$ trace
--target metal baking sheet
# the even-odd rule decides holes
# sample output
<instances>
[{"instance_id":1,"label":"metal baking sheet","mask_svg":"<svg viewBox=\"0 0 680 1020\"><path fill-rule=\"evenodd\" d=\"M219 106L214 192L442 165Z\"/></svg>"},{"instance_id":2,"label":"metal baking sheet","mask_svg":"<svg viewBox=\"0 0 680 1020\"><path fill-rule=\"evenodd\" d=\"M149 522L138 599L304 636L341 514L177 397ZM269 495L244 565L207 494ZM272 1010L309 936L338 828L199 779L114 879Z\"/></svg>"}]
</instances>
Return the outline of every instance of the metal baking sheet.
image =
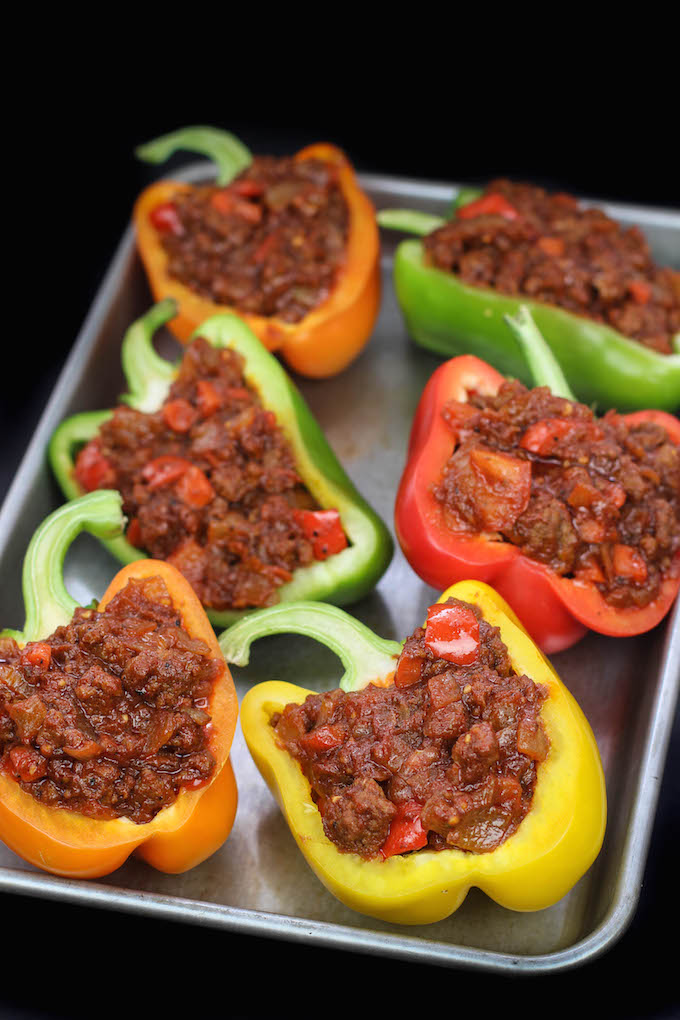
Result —
<instances>
[{"instance_id":1,"label":"metal baking sheet","mask_svg":"<svg viewBox=\"0 0 680 1020\"><path fill-rule=\"evenodd\" d=\"M165 875L134 859L108 878L96 882L63 880L37 871L0 845L0 889L247 933L454 967L509 973L542 973L567 969L601 954L624 933L637 904L680 680L680 608L668 622L642 638L614 640L591 634L571 650L553 657L554 664L588 716L596 736L607 779L609 817L605 844L596 863L569 894L548 910L523 914L504 910L476 889L448 920L422 927L396 926L366 918L344 907L323 887L308 868L237 731L232 757L239 784L239 807L233 832L221 851L185 875ZM0 618L3 626L23 626L20 586L21 563L29 538L40 521L62 501L44 458L49 435L63 418L75 412L112 406L124 388L119 349L125 328L152 302L130 229L125 234L0 512ZM326 381L297 380L342 462L361 491L390 525L412 416L424 384L441 359L416 347L407 335L391 285L392 252L397 238L383 237L383 304L374 335L365 352L345 373ZM253 682L276 677L321 691L337 684L340 663L325 649L301 637L273 637L256 644L248 670L234 670L239 698ZM435 595L410 569L397 546L393 562L374 592L350 611L386 638L401 639L413 630ZM100 596L118 565L95 540L84 534L74 545L66 560L66 581L73 596L84 603ZM403 205L438 213L445 209L455 186L366 175L361 180L378 208ZM680 257L680 214L626 205L604 206L622 221L643 226L658 261L677 265ZM183 179L197 182L208 175L206 164L188 167ZM173 342L166 335L160 346L171 351Z\"/></svg>"}]
</instances>

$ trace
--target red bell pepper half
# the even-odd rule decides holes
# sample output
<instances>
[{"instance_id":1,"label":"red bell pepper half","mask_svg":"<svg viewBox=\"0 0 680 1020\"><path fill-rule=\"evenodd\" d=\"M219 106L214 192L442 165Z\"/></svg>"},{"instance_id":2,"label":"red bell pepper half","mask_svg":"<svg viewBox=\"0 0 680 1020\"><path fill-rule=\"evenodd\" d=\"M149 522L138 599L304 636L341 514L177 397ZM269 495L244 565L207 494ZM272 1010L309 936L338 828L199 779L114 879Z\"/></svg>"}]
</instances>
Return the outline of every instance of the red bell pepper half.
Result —
<instances>
[{"instance_id":1,"label":"red bell pepper half","mask_svg":"<svg viewBox=\"0 0 680 1020\"><path fill-rule=\"evenodd\" d=\"M473 579L490 583L511 606L528 632L545 652L554 653L575 644L589 629L611 636L631 636L645 632L660 622L669 610L680 588L680 576L668 576L662 583L658 597L645 606L620 609L608 604L594 583L559 576L542 563L531 559L512 543L477 534L452 530L445 521L442 506L431 493L454 449L456 438L440 413L447 400L466 402L468 392L496 393L504 378L494 368L474 356L464 355L446 361L435 370L423 392L412 424L407 461L398 490L395 509L396 534L409 564L425 582L440 591L460 580ZM663 425L672 440L680 445L680 420L662 411L648 410L621 416L629 423L650 420Z\"/></svg>"}]
</instances>

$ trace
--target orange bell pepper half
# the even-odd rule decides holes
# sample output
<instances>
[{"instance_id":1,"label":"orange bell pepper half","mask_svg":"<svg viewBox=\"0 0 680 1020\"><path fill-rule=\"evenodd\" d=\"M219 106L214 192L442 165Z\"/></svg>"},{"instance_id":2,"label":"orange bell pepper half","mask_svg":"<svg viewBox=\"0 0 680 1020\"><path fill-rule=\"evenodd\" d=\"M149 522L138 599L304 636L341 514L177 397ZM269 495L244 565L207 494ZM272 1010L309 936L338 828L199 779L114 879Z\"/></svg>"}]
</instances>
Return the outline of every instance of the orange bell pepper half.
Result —
<instances>
[{"instance_id":1,"label":"orange bell pepper half","mask_svg":"<svg viewBox=\"0 0 680 1020\"><path fill-rule=\"evenodd\" d=\"M208 746L217 762L209 782L201 786L182 788L174 802L148 822L139 825L124 817L101 821L70 810L47 806L23 790L7 770L0 772L0 838L12 850L33 865L51 873L74 878L96 878L113 872L133 853L163 872L180 873L202 862L223 844L233 825L237 804L237 787L229 755L238 715L238 704L232 677L202 606L187 581L169 563L140 559L117 572L98 605L100 612L132 578L161 577L186 630L192 637L202 640L223 666L215 681L207 710L211 717ZM119 494L109 490L95 492L67 503L45 520L32 539L24 563L23 583L27 622L23 633L4 631L21 645L47 637L59 626L69 622L77 606L63 587L62 566L68 546L83 529L104 538L121 532L125 519L121 512Z\"/></svg>"},{"instance_id":2,"label":"orange bell pepper half","mask_svg":"<svg viewBox=\"0 0 680 1020\"><path fill-rule=\"evenodd\" d=\"M337 168L339 186L349 210L349 230L344 263L338 272L334 288L327 298L297 323L249 313L214 302L196 293L168 273L166 256L153 215L154 210L167 206L177 194L192 190L192 185L176 181L160 180L144 190L135 204L133 218L139 250L155 300L174 297L180 310L168 326L181 342L186 342L202 322L219 312L234 312L243 319L269 350L279 352L293 370L304 376L317 378L334 376L348 366L361 352L369 339L378 314L380 295L379 235L373 205L360 187L354 170L343 152L332 144L316 143L295 154L295 160L318 159ZM163 158L176 148L195 148L208 152L208 147L201 149L191 141L198 129L184 129L169 136L177 139L170 148L163 147ZM153 142L139 150L142 157L158 161ZM234 169L243 168L248 162L243 159ZM209 134L219 136L225 134L211 130Z\"/></svg>"}]
</instances>

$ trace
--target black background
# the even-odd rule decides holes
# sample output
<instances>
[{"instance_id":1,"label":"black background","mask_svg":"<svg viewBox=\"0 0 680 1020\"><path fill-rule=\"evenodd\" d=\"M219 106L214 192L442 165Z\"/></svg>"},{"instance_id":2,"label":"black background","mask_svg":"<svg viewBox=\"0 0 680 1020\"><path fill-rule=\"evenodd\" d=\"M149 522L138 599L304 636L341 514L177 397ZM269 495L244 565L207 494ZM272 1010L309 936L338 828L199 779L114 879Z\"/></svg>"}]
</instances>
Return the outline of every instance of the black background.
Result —
<instances>
[{"instance_id":1,"label":"black background","mask_svg":"<svg viewBox=\"0 0 680 1020\"><path fill-rule=\"evenodd\" d=\"M358 21L334 51L282 37L275 57L260 45L262 11L253 10L248 33L220 21L208 50L187 13L166 33L137 38L134 23L115 53L101 52L107 24L90 25L87 42L64 50L62 37L42 35L46 52L35 52L15 84L5 123L14 162L5 189L4 240L12 268L2 306L15 313L5 319L5 375L0 406L0 426L6 439L0 465L0 498L4 493L128 220L134 196L160 172L135 162L133 146L185 123L211 123L235 131L254 151L286 152L323 138L344 146L359 170L471 183L504 174L585 195L676 208L680 201L671 86L654 71L643 74L619 43L612 64L602 67L602 50L584 34L562 53L545 39L538 49L522 34L503 38L509 27L494 25L495 46L489 46L488 25L462 25L425 36L411 19L388 34L367 39ZM450 1010L482 1013L587 1008L596 994L607 1014L619 1017L672 1017L680 1010L675 965L680 728L676 721L639 909L623 940L596 963L560 976L509 980L324 950L8 896L1 901L6 954L0 990L0 1016L59 1017L177 1012L231 1016L359 1014ZM38 93L22 88L30 78Z\"/></svg>"}]
</instances>

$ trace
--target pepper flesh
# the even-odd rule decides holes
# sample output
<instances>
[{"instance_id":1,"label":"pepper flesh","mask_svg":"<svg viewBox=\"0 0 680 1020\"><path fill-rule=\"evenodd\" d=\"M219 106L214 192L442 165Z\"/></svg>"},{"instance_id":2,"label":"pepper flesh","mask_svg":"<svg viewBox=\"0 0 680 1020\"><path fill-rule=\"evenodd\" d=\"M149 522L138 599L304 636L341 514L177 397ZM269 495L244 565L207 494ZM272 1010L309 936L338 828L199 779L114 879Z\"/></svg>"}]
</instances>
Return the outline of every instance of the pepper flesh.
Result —
<instances>
[{"instance_id":1,"label":"pepper flesh","mask_svg":"<svg viewBox=\"0 0 680 1020\"><path fill-rule=\"evenodd\" d=\"M197 327L206 319L221 312L235 312L245 321L268 349L279 352L291 368L303 376L318 378L333 376L343 370L360 354L370 337L379 310L380 294L379 236L373 205L360 187L354 171L343 151L328 143L318 143L306 147L295 155L295 160L318 159L336 168L339 186L349 211L349 229L344 263L339 270L335 284L329 296L297 323L289 323L276 318L247 313L211 301L197 294L184 284L170 276L167 270L167 256L150 217L154 209L171 201L179 193L191 190L191 185L182 182L163 180L151 185L137 199L133 215L139 250L155 300L174 298L178 305L178 313L169 326L181 342L186 342ZM197 148L188 130L186 148Z\"/></svg>"},{"instance_id":2,"label":"pepper flesh","mask_svg":"<svg viewBox=\"0 0 680 1020\"><path fill-rule=\"evenodd\" d=\"M257 392L264 407L272 411L292 449L299 474L321 508L338 511L342 528L350 544L343 549L336 537L336 554L295 571L293 580L278 588L279 599L286 601L310 598L344 604L358 600L370 591L390 563L394 546L386 525L359 494L335 456L309 407L276 358L264 348L245 323L232 314L220 314L203 323L195 332L216 347L231 347L244 357L244 377ZM171 300L156 304L130 327L123 342L122 361L130 392L120 399L141 411L154 411L163 403L178 367L155 353L152 342L154 330L171 318L177 306ZM113 415L111 410L79 413L63 422L54 433L49 446L49 459L56 477L67 498L71 499L83 493L74 475L76 449L95 437L101 424ZM103 541L114 556L125 563L141 559L145 554L121 536ZM246 611L207 609L208 617L218 627L224 628ZM160 470L157 461L151 463Z\"/></svg>"},{"instance_id":3,"label":"pepper flesh","mask_svg":"<svg viewBox=\"0 0 680 1020\"><path fill-rule=\"evenodd\" d=\"M395 525L398 540L408 561L421 578L436 589L470 576L494 585L513 608L535 641L549 654L570 647L590 629L612 636L628 636L645 632L660 622L669 610L680 586L680 575L663 579L659 595L645 607L619 609L609 605L594 584L558 576L543 564L524 555L517 546L479 534L455 532L445 523L442 507L431 492L454 448L454 439L440 412L449 399L464 403L470 390L493 395L504 380L494 368L471 355L464 355L445 362L436 369L424 389L413 420L405 468L400 481L395 506ZM680 444L680 421L665 412L650 410L627 415L623 419L631 423L648 420L664 425L673 441Z\"/></svg>"},{"instance_id":4,"label":"pepper flesh","mask_svg":"<svg viewBox=\"0 0 680 1020\"><path fill-rule=\"evenodd\" d=\"M74 878L95 878L111 873L134 853L157 869L169 873L183 872L202 862L222 845L232 828L237 806L237 788L229 754L237 720L238 704L231 675L225 661L221 674L216 678L209 706L211 722L208 745L217 763L210 780L202 787L182 789L173 803L158 813L152 821L138 825L125 818L98 821L69 810L48 807L27 793L6 772L0 772L0 837L13 851L33 865L51 873ZM48 636L56 627L68 623L77 605L64 589L62 571L64 556L71 541L83 529L99 536L120 532L124 522L118 494L111 491L98 491L66 504L44 521L32 540L24 562L24 593L27 623L23 632L8 632L22 645ZM213 658L223 658L212 627L191 587L173 567L163 562L144 559L117 572L98 605L100 612L131 578L162 577L185 630L206 643Z\"/></svg>"},{"instance_id":5,"label":"pepper flesh","mask_svg":"<svg viewBox=\"0 0 680 1020\"><path fill-rule=\"evenodd\" d=\"M676 336L675 354L663 355L624 336L609 326L554 306L520 296L508 296L491 289L464 284L457 276L426 264L423 242L408 238L398 245L394 259L394 287L410 334L419 345L446 357L466 353L475 354L506 375L511 375L526 384L531 383L525 360L505 327L504 316L516 314L521 304L527 306L579 399L606 409L614 407L621 411L655 408L671 412L680 407L680 350ZM418 214L407 210L383 210L377 218L384 227L415 233L428 233L446 221L423 214L422 223ZM472 191L466 193L463 207L476 196Z\"/></svg>"},{"instance_id":6,"label":"pepper flesh","mask_svg":"<svg viewBox=\"0 0 680 1020\"><path fill-rule=\"evenodd\" d=\"M270 719L290 702L301 703L313 692L282 681L263 682L247 692L241 707L242 730L255 763L279 803L299 847L313 871L326 887L346 905L366 915L401 924L424 924L444 919L461 905L470 887L477 886L505 908L524 911L547 908L565 895L590 866L600 850L606 821L606 798L602 768L594 736L580 708L499 595L482 582L468 581L456 584L443 593L439 602L452 597L478 605L488 623L499 627L515 670L545 686L549 694L541 708L541 717L551 745L547 758L539 767L532 806L516 833L490 854L469 854L454 848L441 851L421 850L410 856L393 855L379 861L340 851L325 835L319 810L313 804L309 784L296 760L278 745ZM387 686L392 680L400 644L384 641L338 610L325 622L327 608L310 604L288 607L262 611L235 625L219 639L227 660L245 666L251 641L262 635L288 630L316 637L340 653L348 669L339 685L346 691L360 689L370 683Z\"/></svg>"}]
</instances>

